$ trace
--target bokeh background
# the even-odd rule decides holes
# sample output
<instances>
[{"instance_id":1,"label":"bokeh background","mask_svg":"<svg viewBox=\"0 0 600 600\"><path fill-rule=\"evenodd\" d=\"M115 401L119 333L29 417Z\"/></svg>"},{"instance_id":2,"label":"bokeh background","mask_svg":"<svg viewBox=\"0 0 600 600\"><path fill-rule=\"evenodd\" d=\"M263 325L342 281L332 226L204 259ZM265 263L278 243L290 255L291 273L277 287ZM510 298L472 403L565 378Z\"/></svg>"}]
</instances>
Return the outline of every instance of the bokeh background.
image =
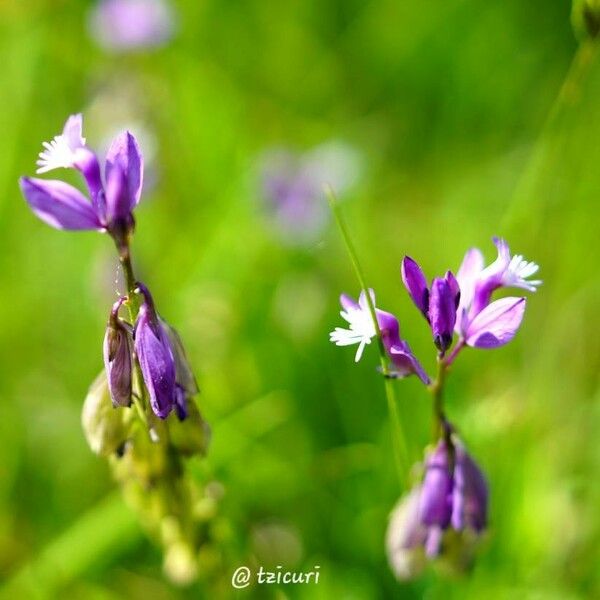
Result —
<instances>
[{"instance_id":1,"label":"bokeh background","mask_svg":"<svg viewBox=\"0 0 600 600\"><path fill-rule=\"evenodd\" d=\"M90 34L91 1L3 0L0 6L0 300L0 574L8 598L166 598L530 598L600 598L600 460L598 211L600 194L600 57L593 45L579 46L571 26L569 0L419 0L173 1L174 31L160 47L129 52L106 49ZM327 332L339 324L338 293L359 291L339 235L326 213L308 224L309 235L289 230L263 186L264 167L278 169L273 152L299 164L325 145L342 173L343 209L367 274L382 307L398 313L405 336L430 372L435 358L427 329L400 284L399 263L406 252L421 262L429 276L458 266L466 248L477 244L493 260L492 235L504 235L514 250L539 263L544 285L530 300L522 329L510 345L494 351L464 351L453 371L447 394L447 411L487 474L491 485L491 527L472 573L449 577L430 569L413 583L397 583L387 565L383 541L387 518L401 491L395 477L384 393L373 347L357 366L352 351L330 345ZM173 585L162 573L161 556L122 501L105 463L88 450L79 424L82 399L101 365L101 344L107 312L115 294L116 262L110 240L97 234L68 234L47 227L30 213L17 188L18 175L32 174L41 143L59 132L68 114L83 111L88 142L99 150L118 129L128 126L140 137L149 167L134 245L136 269L152 289L164 316L180 330L201 385L200 407L215 433L209 457L189 464L199 482L216 486L220 500L202 556L200 581L186 587ZM283 564L298 570L321 566L320 585L232 591L229 580L235 567ZM417 380L398 382L397 393L414 461L429 441L430 399Z\"/></svg>"}]
</instances>

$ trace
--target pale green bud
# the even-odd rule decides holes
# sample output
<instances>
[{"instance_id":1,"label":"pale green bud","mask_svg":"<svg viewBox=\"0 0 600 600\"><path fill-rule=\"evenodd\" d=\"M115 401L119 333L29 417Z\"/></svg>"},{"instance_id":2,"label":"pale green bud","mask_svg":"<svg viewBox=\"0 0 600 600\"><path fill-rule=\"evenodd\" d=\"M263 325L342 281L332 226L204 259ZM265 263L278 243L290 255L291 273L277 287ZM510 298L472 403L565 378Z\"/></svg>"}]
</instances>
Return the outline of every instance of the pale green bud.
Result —
<instances>
[{"instance_id":1,"label":"pale green bud","mask_svg":"<svg viewBox=\"0 0 600 600\"><path fill-rule=\"evenodd\" d=\"M130 426L130 417L128 410L114 408L109 391L105 372L103 370L93 382L84 401L81 420L86 439L92 451L96 454L102 456L108 456L118 451L123 447L129 436Z\"/></svg>"}]
</instances>

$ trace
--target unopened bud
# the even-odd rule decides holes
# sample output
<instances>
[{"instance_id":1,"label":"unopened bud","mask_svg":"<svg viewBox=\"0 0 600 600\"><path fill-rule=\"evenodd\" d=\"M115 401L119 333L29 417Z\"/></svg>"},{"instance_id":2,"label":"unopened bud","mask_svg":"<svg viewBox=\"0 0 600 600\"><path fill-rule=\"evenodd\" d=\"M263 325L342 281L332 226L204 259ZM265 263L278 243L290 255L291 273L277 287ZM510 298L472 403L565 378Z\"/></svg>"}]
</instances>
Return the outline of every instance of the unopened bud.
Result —
<instances>
[{"instance_id":1,"label":"unopened bud","mask_svg":"<svg viewBox=\"0 0 600 600\"><path fill-rule=\"evenodd\" d=\"M131 405L132 385L132 342L131 333L126 324L120 321L118 314L119 309L125 299L121 297L113 306L108 322L103 345L103 351L106 373L110 395L114 406L127 406Z\"/></svg>"},{"instance_id":2,"label":"unopened bud","mask_svg":"<svg viewBox=\"0 0 600 600\"><path fill-rule=\"evenodd\" d=\"M107 456L119 451L128 439L129 435L128 411L114 410L109 393L107 379L103 370L92 384L84 401L82 413L82 425L86 439L92 451L100 456Z\"/></svg>"}]
</instances>

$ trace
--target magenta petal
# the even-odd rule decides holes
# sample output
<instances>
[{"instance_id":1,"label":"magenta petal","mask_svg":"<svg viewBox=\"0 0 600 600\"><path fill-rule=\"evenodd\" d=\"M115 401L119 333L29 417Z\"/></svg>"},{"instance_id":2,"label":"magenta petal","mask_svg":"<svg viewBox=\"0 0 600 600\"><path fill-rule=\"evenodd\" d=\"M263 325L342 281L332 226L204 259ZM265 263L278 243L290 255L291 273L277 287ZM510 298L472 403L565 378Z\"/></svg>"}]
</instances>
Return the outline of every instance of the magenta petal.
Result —
<instances>
[{"instance_id":1,"label":"magenta petal","mask_svg":"<svg viewBox=\"0 0 600 600\"><path fill-rule=\"evenodd\" d=\"M39 218L54 228L66 230L102 230L102 226L92 206L81 192L72 186L61 181L22 177L19 182L23 195L33 211Z\"/></svg>"},{"instance_id":2,"label":"magenta petal","mask_svg":"<svg viewBox=\"0 0 600 600\"><path fill-rule=\"evenodd\" d=\"M412 258L405 256L402 262L401 271L403 282L416 306L423 314L428 319L429 295L429 291L426 279L420 267Z\"/></svg>"},{"instance_id":3,"label":"magenta petal","mask_svg":"<svg viewBox=\"0 0 600 600\"><path fill-rule=\"evenodd\" d=\"M111 172L117 162L126 175L127 183L127 191L129 202L129 210L131 210L139 203L143 180L143 158L135 137L128 131L121 134L114 139L107 153L105 171L106 179L110 180Z\"/></svg>"},{"instance_id":4,"label":"magenta petal","mask_svg":"<svg viewBox=\"0 0 600 600\"><path fill-rule=\"evenodd\" d=\"M526 304L526 298L508 297L493 302L485 307L469 324L466 334L466 342L469 346L481 348L493 348L501 346L512 340L522 321Z\"/></svg>"}]
</instances>

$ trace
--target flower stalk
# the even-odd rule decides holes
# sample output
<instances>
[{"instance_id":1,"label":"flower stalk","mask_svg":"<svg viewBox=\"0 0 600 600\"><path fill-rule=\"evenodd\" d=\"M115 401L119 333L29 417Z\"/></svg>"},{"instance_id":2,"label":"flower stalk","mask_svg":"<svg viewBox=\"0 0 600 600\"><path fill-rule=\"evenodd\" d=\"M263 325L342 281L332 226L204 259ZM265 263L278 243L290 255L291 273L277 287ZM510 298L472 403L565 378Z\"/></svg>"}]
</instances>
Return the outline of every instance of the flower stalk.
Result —
<instances>
[{"instance_id":1,"label":"flower stalk","mask_svg":"<svg viewBox=\"0 0 600 600\"><path fill-rule=\"evenodd\" d=\"M384 377L384 386L391 425L392 442L394 450L394 456L397 473L400 482L403 487L408 487L408 469L410 464L405 434L400 415L393 385L394 377L389 369L387 355L373 299L370 294L366 293L368 308L376 334L381 372ZM341 234L358 281L362 290L368 290L362 269L350 235L338 205L337 198L331 186L325 185L324 191L330 207Z\"/></svg>"}]
</instances>

